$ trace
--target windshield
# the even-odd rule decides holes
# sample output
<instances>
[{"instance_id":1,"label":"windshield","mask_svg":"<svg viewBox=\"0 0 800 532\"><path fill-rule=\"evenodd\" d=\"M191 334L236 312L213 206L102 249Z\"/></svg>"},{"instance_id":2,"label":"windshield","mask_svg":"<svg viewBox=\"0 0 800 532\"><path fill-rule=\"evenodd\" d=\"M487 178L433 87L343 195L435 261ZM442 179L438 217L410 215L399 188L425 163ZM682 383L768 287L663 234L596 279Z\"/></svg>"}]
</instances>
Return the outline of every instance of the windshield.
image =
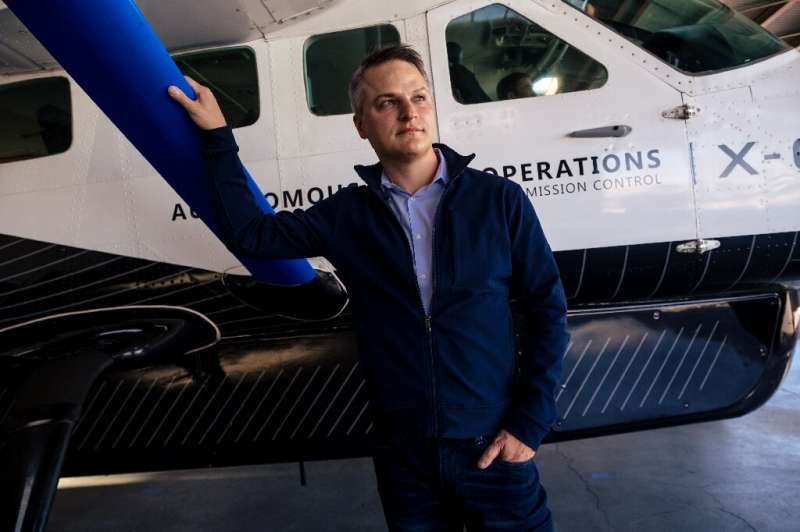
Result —
<instances>
[{"instance_id":1,"label":"windshield","mask_svg":"<svg viewBox=\"0 0 800 532\"><path fill-rule=\"evenodd\" d=\"M675 68L690 73L710 73L743 65L782 52L790 47L749 19L715 0L562 0L605 24L626 38L657 56Z\"/></svg>"}]
</instances>

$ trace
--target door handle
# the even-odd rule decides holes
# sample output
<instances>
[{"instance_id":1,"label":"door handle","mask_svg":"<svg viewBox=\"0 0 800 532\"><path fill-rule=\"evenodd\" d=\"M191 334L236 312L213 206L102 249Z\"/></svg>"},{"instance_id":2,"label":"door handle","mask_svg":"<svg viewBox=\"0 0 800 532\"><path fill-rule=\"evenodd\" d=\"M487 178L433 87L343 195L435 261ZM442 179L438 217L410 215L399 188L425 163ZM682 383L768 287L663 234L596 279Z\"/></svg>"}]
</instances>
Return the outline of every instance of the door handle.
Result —
<instances>
[{"instance_id":1,"label":"door handle","mask_svg":"<svg viewBox=\"0 0 800 532\"><path fill-rule=\"evenodd\" d=\"M632 132L632 127L625 125L614 125L610 126L573 131L566 136L576 138L585 138L624 137L628 135Z\"/></svg>"}]
</instances>

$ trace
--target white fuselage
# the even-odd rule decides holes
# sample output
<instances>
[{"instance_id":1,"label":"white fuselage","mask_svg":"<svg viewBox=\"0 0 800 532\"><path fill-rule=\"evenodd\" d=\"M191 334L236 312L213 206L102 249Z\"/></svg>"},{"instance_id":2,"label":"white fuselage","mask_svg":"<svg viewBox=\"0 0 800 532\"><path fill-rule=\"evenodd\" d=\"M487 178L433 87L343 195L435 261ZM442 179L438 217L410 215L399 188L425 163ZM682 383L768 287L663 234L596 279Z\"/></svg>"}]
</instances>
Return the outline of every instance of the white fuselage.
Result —
<instances>
[{"instance_id":1,"label":"white fuselage","mask_svg":"<svg viewBox=\"0 0 800 532\"><path fill-rule=\"evenodd\" d=\"M800 230L800 156L793 153L800 148L800 54L792 50L763 61L711 75L693 76L682 73L585 15L551 2L515 0L504 3L596 60L607 69L608 79L600 88L547 96L469 105L458 104L450 89L445 33L448 22L492 2L459 0L432 7L429 2L411 2L399 12L393 5L356 0L332 5L324 16L312 17L244 44L255 52L259 79L260 115L256 123L235 130L242 160L275 209L305 208L358 179L351 166L376 160L368 144L356 135L351 115L317 116L308 109L303 60L304 45L311 35L390 21L404 41L416 46L426 60L435 95L440 140L462 153L477 153L474 165L518 181L532 200L554 250L583 249L657 242L677 242ZM53 156L0 164L0 233L87 249L218 271L238 266L238 262L221 244L75 83L71 83L73 138L69 151ZM617 125L631 128L625 137L573 138L571 132ZM667 118L663 114L686 104L700 109L696 117L685 119ZM51 72L9 76L1 83L66 74ZM204 176L197 175L197 187L205 186Z\"/></svg>"}]
</instances>

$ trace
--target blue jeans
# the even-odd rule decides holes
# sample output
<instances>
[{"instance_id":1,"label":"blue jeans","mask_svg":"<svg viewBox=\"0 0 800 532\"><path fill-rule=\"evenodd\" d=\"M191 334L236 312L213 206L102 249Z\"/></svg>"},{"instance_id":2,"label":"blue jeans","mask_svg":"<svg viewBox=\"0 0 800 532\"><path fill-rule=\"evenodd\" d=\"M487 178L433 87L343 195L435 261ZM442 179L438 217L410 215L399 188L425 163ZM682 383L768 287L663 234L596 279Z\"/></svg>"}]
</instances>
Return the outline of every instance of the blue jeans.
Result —
<instances>
[{"instance_id":1,"label":"blue jeans","mask_svg":"<svg viewBox=\"0 0 800 532\"><path fill-rule=\"evenodd\" d=\"M537 469L533 460L520 463L510 463L497 459L484 471L477 467L478 459L490 442L490 436L469 439L403 440L379 438L373 449L373 457L379 492L390 532L463 532L465 525L468 532L486 531L549 532L553 531L553 521L547 505L546 492L540 483Z\"/></svg>"}]
</instances>

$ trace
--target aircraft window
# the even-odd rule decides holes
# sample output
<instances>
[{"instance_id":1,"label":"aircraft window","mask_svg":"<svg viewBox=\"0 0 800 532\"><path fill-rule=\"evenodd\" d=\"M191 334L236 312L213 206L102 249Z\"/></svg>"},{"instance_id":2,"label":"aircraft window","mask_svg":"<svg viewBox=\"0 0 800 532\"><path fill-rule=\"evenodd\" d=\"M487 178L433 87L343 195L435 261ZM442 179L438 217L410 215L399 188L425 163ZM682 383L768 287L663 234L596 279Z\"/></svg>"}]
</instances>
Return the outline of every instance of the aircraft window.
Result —
<instances>
[{"instance_id":1,"label":"aircraft window","mask_svg":"<svg viewBox=\"0 0 800 532\"><path fill-rule=\"evenodd\" d=\"M0 86L0 114L3 118L0 122L0 163L10 162L36 158L65 152L72 144L72 123L70 89L69 81L62 77L51 77L18 82Z\"/></svg>"},{"instance_id":2,"label":"aircraft window","mask_svg":"<svg viewBox=\"0 0 800 532\"><path fill-rule=\"evenodd\" d=\"M716 0L650 0L646 2L630 2L626 0L563 0L595 18L627 39L647 50L675 68L691 74L710 73L743 65L756 60L765 58L791 48L759 25Z\"/></svg>"},{"instance_id":3,"label":"aircraft window","mask_svg":"<svg viewBox=\"0 0 800 532\"><path fill-rule=\"evenodd\" d=\"M552 95L598 88L606 83L608 74L604 66L510 8L499 4L492 4L452 20L445 29L452 91L455 99L464 105L519 98Z\"/></svg>"},{"instance_id":4,"label":"aircraft window","mask_svg":"<svg viewBox=\"0 0 800 532\"><path fill-rule=\"evenodd\" d=\"M306 41L304 47L306 92L307 102L311 112L319 116L326 116L352 113L348 95L348 86L351 77L363 59L373 50L389 45L401 43L397 29L389 24L312 36Z\"/></svg>"},{"instance_id":5,"label":"aircraft window","mask_svg":"<svg viewBox=\"0 0 800 532\"><path fill-rule=\"evenodd\" d=\"M260 108L257 69L253 50L246 47L233 48L177 55L173 57L180 70L200 83L210 88L219 103L228 124L233 128L245 127L256 122L260 113Z\"/></svg>"}]
</instances>

